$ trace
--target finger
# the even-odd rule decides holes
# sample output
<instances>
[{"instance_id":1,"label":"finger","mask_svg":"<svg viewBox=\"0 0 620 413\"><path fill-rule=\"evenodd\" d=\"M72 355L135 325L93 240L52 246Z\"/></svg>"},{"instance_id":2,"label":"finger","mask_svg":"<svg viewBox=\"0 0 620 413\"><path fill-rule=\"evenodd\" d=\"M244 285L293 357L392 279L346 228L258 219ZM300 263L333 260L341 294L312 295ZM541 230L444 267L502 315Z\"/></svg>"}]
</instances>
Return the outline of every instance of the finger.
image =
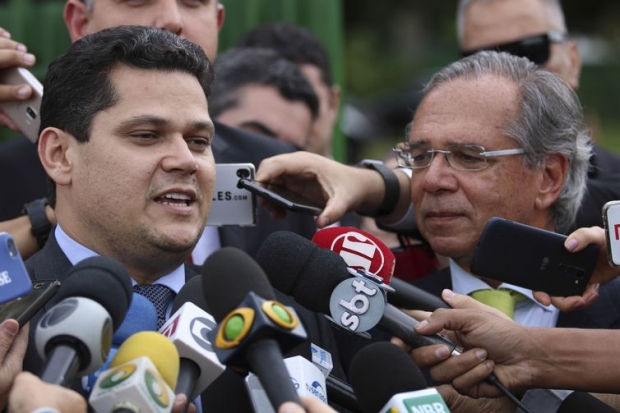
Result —
<instances>
[{"instance_id":1,"label":"finger","mask_svg":"<svg viewBox=\"0 0 620 413\"><path fill-rule=\"evenodd\" d=\"M480 302L469 296L456 293L448 289L444 289L442 292L442 297L452 308L459 309L470 309L488 312L503 317L501 318L511 319L502 312L490 306L484 304Z\"/></svg>"},{"instance_id":2,"label":"finger","mask_svg":"<svg viewBox=\"0 0 620 413\"><path fill-rule=\"evenodd\" d=\"M412 310L402 309L402 311L409 315L413 318L419 321L425 320L431 316L432 312L425 311L421 310Z\"/></svg>"},{"instance_id":3,"label":"finger","mask_svg":"<svg viewBox=\"0 0 620 413\"><path fill-rule=\"evenodd\" d=\"M31 97L33 91L32 87L26 84L22 84L18 85L0 85L0 102L13 101L21 101L26 100Z\"/></svg>"},{"instance_id":4,"label":"finger","mask_svg":"<svg viewBox=\"0 0 620 413\"><path fill-rule=\"evenodd\" d=\"M26 323L19 331L14 339L12 344L5 356L5 357L2 369L8 369L11 373L15 374L21 370L28 343L29 331L29 323ZM14 321L18 323L14 320L5 320L8 321Z\"/></svg>"},{"instance_id":5,"label":"finger","mask_svg":"<svg viewBox=\"0 0 620 413\"><path fill-rule=\"evenodd\" d=\"M429 368L443 362L449 358L452 350L446 345L433 345L431 346L425 346L410 350L410 354L415 363L421 368Z\"/></svg>"},{"instance_id":6,"label":"finger","mask_svg":"<svg viewBox=\"0 0 620 413\"><path fill-rule=\"evenodd\" d=\"M32 54L16 49L0 49L0 68L4 68L17 66L22 67L29 67L35 64L37 58Z\"/></svg>"},{"instance_id":7,"label":"finger","mask_svg":"<svg viewBox=\"0 0 620 413\"><path fill-rule=\"evenodd\" d=\"M533 294L533 298L534 296L535 300L544 305L547 306L551 304L551 299L550 295L544 292L534 291Z\"/></svg>"},{"instance_id":8,"label":"finger","mask_svg":"<svg viewBox=\"0 0 620 413\"><path fill-rule=\"evenodd\" d=\"M4 360L6 356L14 342L19 331L19 325L16 320L10 319L0 322L0 360Z\"/></svg>"},{"instance_id":9,"label":"finger","mask_svg":"<svg viewBox=\"0 0 620 413\"><path fill-rule=\"evenodd\" d=\"M462 375L458 377L451 383L454 389L461 394L474 398L487 397L498 397L504 394L495 386L484 381L493 372L494 364L492 360L488 360L476 366Z\"/></svg>"},{"instance_id":10,"label":"finger","mask_svg":"<svg viewBox=\"0 0 620 413\"><path fill-rule=\"evenodd\" d=\"M279 406L278 413L305 413L305 412L304 408L297 404L292 402L286 402Z\"/></svg>"},{"instance_id":11,"label":"finger","mask_svg":"<svg viewBox=\"0 0 620 413\"><path fill-rule=\"evenodd\" d=\"M483 363L487 361L488 355L487 351L481 348L475 348L464 352L458 356L445 358L446 360L430 368L431 377L441 383L448 383L452 381Z\"/></svg>"},{"instance_id":12,"label":"finger","mask_svg":"<svg viewBox=\"0 0 620 413\"><path fill-rule=\"evenodd\" d=\"M27 52L27 48L24 44L2 36L0 36L0 49L12 50L16 50L20 52Z\"/></svg>"}]
</instances>

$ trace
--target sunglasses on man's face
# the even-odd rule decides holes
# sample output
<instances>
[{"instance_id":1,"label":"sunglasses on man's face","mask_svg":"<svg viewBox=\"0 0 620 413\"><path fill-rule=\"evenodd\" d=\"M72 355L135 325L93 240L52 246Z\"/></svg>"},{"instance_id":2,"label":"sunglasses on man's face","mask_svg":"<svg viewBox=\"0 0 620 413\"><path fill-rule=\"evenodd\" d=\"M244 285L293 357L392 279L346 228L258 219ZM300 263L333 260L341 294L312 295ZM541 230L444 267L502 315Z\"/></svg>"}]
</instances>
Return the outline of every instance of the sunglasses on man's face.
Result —
<instances>
[{"instance_id":1,"label":"sunglasses on man's face","mask_svg":"<svg viewBox=\"0 0 620 413\"><path fill-rule=\"evenodd\" d=\"M549 60L550 54L550 48L552 43L561 43L567 39L567 33L558 31L550 31L550 32L527 37L511 42L495 45L491 45L471 50L465 50L461 51L462 57L466 57L481 51L490 51L505 52L517 56L526 58L538 65L543 65Z\"/></svg>"}]
</instances>

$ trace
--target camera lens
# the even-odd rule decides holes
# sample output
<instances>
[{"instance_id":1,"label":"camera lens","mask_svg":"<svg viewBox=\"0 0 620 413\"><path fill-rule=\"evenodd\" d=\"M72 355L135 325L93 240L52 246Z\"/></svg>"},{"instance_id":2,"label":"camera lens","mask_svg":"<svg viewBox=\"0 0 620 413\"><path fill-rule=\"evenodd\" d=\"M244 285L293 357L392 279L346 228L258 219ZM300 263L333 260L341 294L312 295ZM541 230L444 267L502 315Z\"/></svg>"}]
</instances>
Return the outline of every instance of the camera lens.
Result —
<instances>
[{"instance_id":1,"label":"camera lens","mask_svg":"<svg viewBox=\"0 0 620 413\"><path fill-rule=\"evenodd\" d=\"M37 117L37 113L32 107L28 106L26 110L27 113L32 120L35 120Z\"/></svg>"},{"instance_id":2,"label":"camera lens","mask_svg":"<svg viewBox=\"0 0 620 413\"><path fill-rule=\"evenodd\" d=\"M241 178L247 178L250 176L250 172L246 169L238 169L237 172L237 176Z\"/></svg>"},{"instance_id":3,"label":"camera lens","mask_svg":"<svg viewBox=\"0 0 620 413\"><path fill-rule=\"evenodd\" d=\"M7 246L9 254L9 256L13 258L18 256L18 253L17 248L13 240L12 239L8 239L7 242Z\"/></svg>"}]
</instances>

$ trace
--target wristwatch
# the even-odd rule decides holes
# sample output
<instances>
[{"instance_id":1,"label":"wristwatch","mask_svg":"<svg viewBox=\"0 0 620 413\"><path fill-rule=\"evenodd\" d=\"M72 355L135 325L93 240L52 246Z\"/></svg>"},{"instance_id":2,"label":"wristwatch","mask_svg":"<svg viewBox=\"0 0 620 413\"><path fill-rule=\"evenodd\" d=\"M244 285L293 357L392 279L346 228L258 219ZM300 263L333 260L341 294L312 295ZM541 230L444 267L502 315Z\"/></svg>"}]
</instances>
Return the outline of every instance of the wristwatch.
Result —
<instances>
[{"instance_id":1,"label":"wristwatch","mask_svg":"<svg viewBox=\"0 0 620 413\"><path fill-rule=\"evenodd\" d=\"M384 182L385 190L383 199L378 209L372 212L357 212L363 215L374 217L386 216L394 210L398 203L400 195L400 185L396 174L389 168L384 165L381 161L369 159L365 159L355 165L356 166L374 170L380 174Z\"/></svg>"},{"instance_id":2,"label":"wristwatch","mask_svg":"<svg viewBox=\"0 0 620 413\"><path fill-rule=\"evenodd\" d=\"M41 198L25 204L21 214L28 215L31 225L31 233L36 239L40 250L44 246L48 238L52 228L52 224L48 219L45 210L46 206L49 204L46 198Z\"/></svg>"}]
</instances>

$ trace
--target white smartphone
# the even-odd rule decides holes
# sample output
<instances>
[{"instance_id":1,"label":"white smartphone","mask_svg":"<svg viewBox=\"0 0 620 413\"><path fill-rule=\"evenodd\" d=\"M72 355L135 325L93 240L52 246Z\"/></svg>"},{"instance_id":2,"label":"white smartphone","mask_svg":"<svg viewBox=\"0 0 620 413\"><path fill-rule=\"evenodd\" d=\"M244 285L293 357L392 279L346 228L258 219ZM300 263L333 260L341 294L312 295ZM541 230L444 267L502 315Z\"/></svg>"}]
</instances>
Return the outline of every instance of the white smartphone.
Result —
<instances>
[{"instance_id":1,"label":"white smartphone","mask_svg":"<svg viewBox=\"0 0 620 413\"><path fill-rule=\"evenodd\" d=\"M213 200L207 223L208 226L222 226L227 225L250 226L256 225L256 198L254 194L238 185L239 180L243 178L253 179L255 172L255 166L251 163L220 163L216 165L216 182L213 195Z\"/></svg>"},{"instance_id":2,"label":"white smartphone","mask_svg":"<svg viewBox=\"0 0 620 413\"><path fill-rule=\"evenodd\" d=\"M608 262L613 266L620 266L620 201L609 201L603 207L603 219L605 230L607 245Z\"/></svg>"},{"instance_id":3,"label":"white smartphone","mask_svg":"<svg viewBox=\"0 0 620 413\"><path fill-rule=\"evenodd\" d=\"M37 141L39 133L40 121L40 109L43 91L43 87L39 81L26 69L19 67L14 67L0 70L0 85L11 85L28 84L32 87L33 91L31 98L25 101L14 101L0 102L0 107L4 112L19 128L22 133L33 143Z\"/></svg>"}]
</instances>

